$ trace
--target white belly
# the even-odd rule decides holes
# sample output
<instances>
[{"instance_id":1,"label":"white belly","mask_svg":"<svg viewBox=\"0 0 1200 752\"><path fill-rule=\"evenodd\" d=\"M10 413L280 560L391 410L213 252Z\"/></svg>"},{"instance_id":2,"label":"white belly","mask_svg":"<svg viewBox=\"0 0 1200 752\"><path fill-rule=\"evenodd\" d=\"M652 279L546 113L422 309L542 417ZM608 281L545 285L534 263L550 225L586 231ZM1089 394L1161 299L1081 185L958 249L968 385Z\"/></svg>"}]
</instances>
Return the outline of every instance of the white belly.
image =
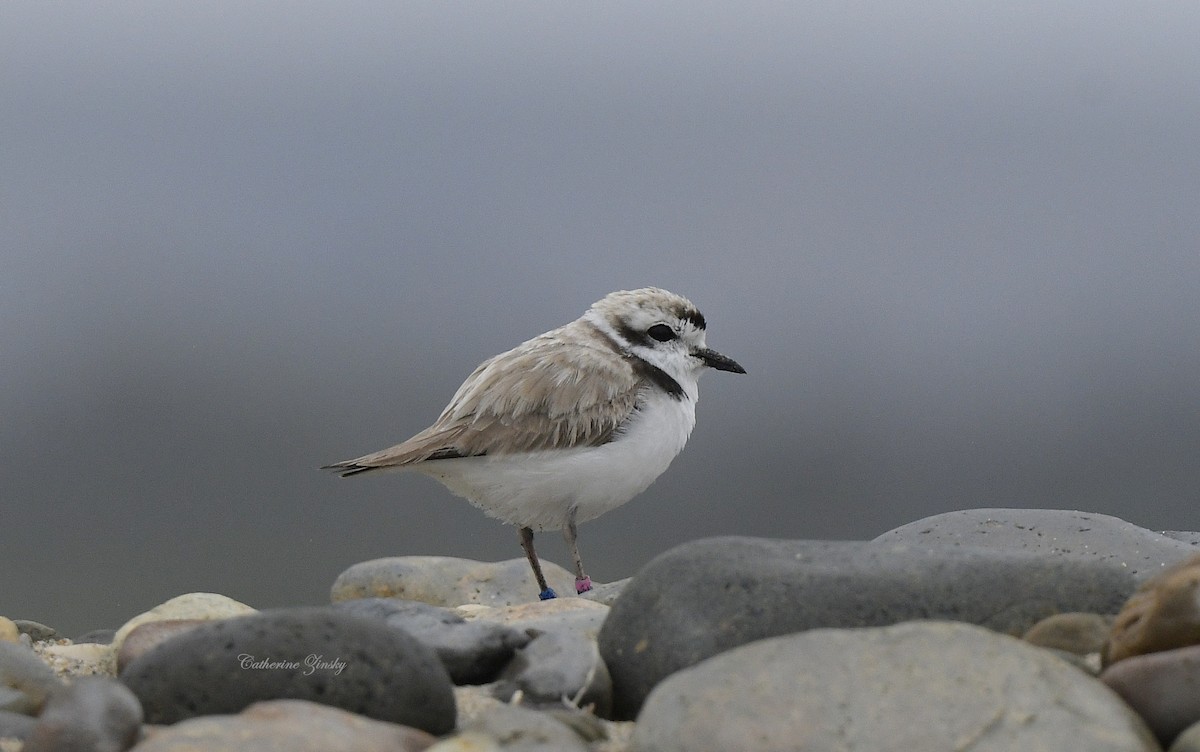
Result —
<instances>
[{"instance_id":1,"label":"white belly","mask_svg":"<svg viewBox=\"0 0 1200 752\"><path fill-rule=\"evenodd\" d=\"M684 446L695 423L695 401L689 396L679 399L655 392L621 436L606 444L596 447L541 451L535 453L439 460L417 465L413 469L435 477L456 495L463 496L491 516L516 525L542 530L564 528L573 512L576 523L593 519L629 501L661 475Z\"/></svg>"}]
</instances>

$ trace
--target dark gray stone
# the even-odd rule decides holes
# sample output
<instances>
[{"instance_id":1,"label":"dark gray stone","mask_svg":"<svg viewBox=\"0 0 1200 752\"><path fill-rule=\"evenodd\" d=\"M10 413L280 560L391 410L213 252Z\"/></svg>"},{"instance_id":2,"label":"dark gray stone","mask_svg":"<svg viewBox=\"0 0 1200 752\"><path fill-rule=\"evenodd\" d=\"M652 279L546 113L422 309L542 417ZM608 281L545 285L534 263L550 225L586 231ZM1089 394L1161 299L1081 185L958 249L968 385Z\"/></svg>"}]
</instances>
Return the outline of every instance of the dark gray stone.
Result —
<instances>
[{"instance_id":1,"label":"dark gray stone","mask_svg":"<svg viewBox=\"0 0 1200 752\"><path fill-rule=\"evenodd\" d=\"M274 699L301 699L337 707L368 717L415 727L439 735L454 728L455 710L452 685L444 668L430 649L406 633L366 619L323 608L298 608L271 611L204 624L169 640L133 661L119 676L141 699L148 723L168 724L198 715L236 713L256 701Z\"/></svg>"},{"instance_id":2,"label":"dark gray stone","mask_svg":"<svg viewBox=\"0 0 1200 752\"><path fill-rule=\"evenodd\" d=\"M19 633L28 635L32 641L41 641L57 639L61 637L55 628L34 621L19 619L14 619L13 622L17 626Z\"/></svg>"},{"instance_id":3,"label":"dark gray stone","mask_svg":"<svg viewBox=\"0 0 1200 752\"><path fill-rule=\"evenodd\" d=\"M527 644L531 639L528 634L494 623L482 621L468 622L447 609L419 602L388 598L371 598L339 602L333 606L335 610L381 622L391 628L403 630L434 650L456 685L490 683L512 658L515 650Z\"/></svg>"},{"instance_id":4,"label":"dark gray stone","mask_svg":"<svg viewBox=\"0 0 1200 752\"><path fill-rule=\"evenodd\" d=\"M24 714L0 710L0 738L12 738L24 740L29 736L36 722L35 718Z\"/></svg>"},{"instance_id":5,"label":"dark gray stone","mask_svg":"<svg viewBox=\"0 0 1200 752\"><path fill-rule=\"evenodd\" d=\"M519 651L504 671L493 690L493 695L507 703L520 690L522 705L563 707L564 702L580 707L592 706L596 715L605 716L611 712L612 690L611 678L594 641L581 634L565 631L557 631L539 635L528 645Z\"/></svg>"},{"instance_id":6,"label":"dark gray stone","mask_svg":"<svg viewBox=\"0 0 1200 752\"><path fill-rule=\"evenodd\" d=\"M736 648L669 677L651 693L633 731L629 752L728 752L732 750L771 750L775 752L831 752L835 750L948 750L1046 752L1161 752L1141 718L1096 680L1045 651L979 627L953 622L910 622L886 627L862 629L818 629L759 641Z\"/></svg>"},{"instance_id":7,"label":"dark gray stone","mask_svg":"<svg viewBox=\"0 0 1200 752\"><path fill-rule=\"evenodd\" d=\"M96 676L86 676L79 678L52 696L38 720L23 748L23 752L125 752L137 742L141 730L142 710L136 697L127 687L113 680Z\"/></svg>"},{"instance_id":8,"label":"dark gray stone","mask_svg":"<svg viewBox=\"0 0 1200 752\"><path fill-rule=\"evenodd\" d=\"M1137 526L1113 516L1068 510L991 508L962 510L937 515L904 525L879 536L877 542L898 544L907 543L922 546L969 546L1034 553L1044 556L1089 561L1103 561L1125 567L1139 583L1198 551L1191 543Z\"/></svg>"},{"instance_id":9,"label":"dark gray stone","mask_svg":"<svg viewBox=\"0 0 1200 752\"><path fill-rule=\"evenodd\" d=\"M51 669L27 646L0 641L0 710L33 715L41 711L49 696L64 686Z\"/></svg>"},{"instance_id":10,"label":"dark gray stone","mask_svg":"<svg viewBox=\"0 0 1200 752\"><path fill-rule=\"evenodd\" d=\"M651 689L666 676L716 654L753 640L820 627L882 626L915 619L941 619L970 622L1017 636L1049 614L1068 611L1115 613L1136 585L1130 571L1111 559L1048 557L1037 553L959 546L926 547L868 542L794 541L731 537L701 540L677 547L656 558L641 571L616 602L599 635L600 652L613 678L615 718L632 719Z\"/></svg>"}]
</instances>

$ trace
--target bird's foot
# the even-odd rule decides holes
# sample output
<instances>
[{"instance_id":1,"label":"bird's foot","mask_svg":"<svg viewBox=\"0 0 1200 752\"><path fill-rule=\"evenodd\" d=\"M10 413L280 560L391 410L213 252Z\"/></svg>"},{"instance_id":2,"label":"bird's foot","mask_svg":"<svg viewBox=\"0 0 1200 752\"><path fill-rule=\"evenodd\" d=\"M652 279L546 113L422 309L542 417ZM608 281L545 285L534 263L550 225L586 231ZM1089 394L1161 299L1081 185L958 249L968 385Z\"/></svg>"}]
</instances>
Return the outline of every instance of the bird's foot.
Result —
<instances>
[{"instance_id":1,"label":"bird's foot","mask_svg":"<svg viewBox=\"0 0 1200 752\"><path fill-rule=\"evenodd\" d=\"M552 588L548 587L539 594L539 600L546 600L558 598L556 592Z\"/></svg>"},{"instance_id":2,"label":"bird's foot","mask_svg":"<svg viewBox=\"0 0 1200 752\"><path fill-rule=\"evenodd\" d=\"M590 578L586 576L581 579L575 579L575 587L578 595L592 590L592 582Z\"/></svg>"}]
</instances>

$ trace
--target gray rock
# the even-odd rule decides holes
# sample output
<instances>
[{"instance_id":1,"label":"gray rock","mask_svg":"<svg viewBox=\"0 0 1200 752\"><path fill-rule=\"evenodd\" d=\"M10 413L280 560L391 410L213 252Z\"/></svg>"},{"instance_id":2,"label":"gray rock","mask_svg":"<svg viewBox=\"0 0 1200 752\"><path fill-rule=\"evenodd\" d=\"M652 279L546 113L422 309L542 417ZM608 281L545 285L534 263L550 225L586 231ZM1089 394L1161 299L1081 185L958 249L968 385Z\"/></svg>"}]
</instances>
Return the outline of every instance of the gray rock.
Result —
<instances>
[{"instance_id":1,"label":"gray rock","mask_svg":"<svg viewBox=\"0 0 1200 752\"><path fill-rule=\"evenodd\" d=\"M23 748L23 752L125 752L137 742L142 722L142 709L137 699L127 687L111 679L93 676L79 677L72 683L52 696L38 720Z\"/></svg>"},{"instance_id":2,"label":"gray rock","mask_svg":"<svg viewBox=\"0 0 1200 752\"><path fill-rule=\"evenodd\" d=\"M234 713L257 701L282 698L307 700L341 708L375 719L412 726L439 735L454 728L455 710L451 681L433 651L406 633L369 620L322 608L295 608L266 612L207 623L173 638L133 661L119 677L141 699L148 723L169 724L198 715Z\"/></svg>"},{"instance_id":3,"label":"gray rock","mask_svg":"<svg viewBox=\"0 0 1200 752\"><path fill-rule=\"evenodd\" d=\"M19 619L12 620L21 634L28 635L33 642L59 639L60 636L56 629L35 621Z\"/></svg>"},{"instance_id":4,"label":"gray rock","mask_svg":"<svg viewBox=\"0 0 1200 752\"><path fill-rule=\"evenodd\" d=\"M612 692L611 678L594 641L580 634L566 631L543 633L518 652L500 677L494 689L494 695L501 700L508 702L519 691L522 704L534 706L552 706L561 707L566 704L582 707L592 706L596 715L605 716L611 712Z\"/></svg>"},{"instance_id":5,"label":"gray rock","mask_svg":"<svg viewBox=\"0 0 1200 752\"><path fill-rule=\"evenodd\" d=\"M463 730L467 734L479 734L498 743L500 749L506 752L587 752L587 746L577 733L548 713L514 706L497 706L466 726Z\"/></svg>"},{"instance_id":6,"label":"gray rock","mask_svg":"<svg viewBox=\"0 0 1200 752\"><path fill-rule=\"evenodd\" d=\"M24 645L0 641L0 710L31 715L35 715L41 711L49 696L63 686L52 670L29 648Z\"/></svg>"},{"instance_id":7,"label":"gray rock","mask_svg":"<svg viewBox=\"0 0 1200 752\"><path fill-rule=\"evenodd\" d=\"M671 676L651 693L634 729L630 752L723 752L748 749L815 752L839 750L947 750L1049 752L1076 749L1091 752L1155 752L1160 749L1138 716L1095 680L1040 649L978 627L954 622L913 622L882 628L851 630L815 630L756 642L734 649Z\"/></svg>"},{"instance_id":8,"label":"gray rock","mask_svg":"<svg viewBox=\"0 0 1200 752\"><path fill-rule=\"evenodd\" d=\"M486 621L467 621L447 609L419 602L388 598L371 598L339 602L332 607L336 610L381 622L392 628L404 630L435 651L456 685L492 682L513 656L515 650L526 645L532 639L524 632Z\"/></svg>"},{"instance_id":9,"label":"gray rock","mask_svg":"<svg viewBox=\"0 0 1200 752\"><path fill-rule=\"evenodd\" d=\"M238 715L217 715L195 718L155 731L135 749L139 752L307 752L420 752L437 741L428 733L400 725L372 720L346 711L300 700L274 700L251 705Z\"/></svg>"},{"instance_id":10,"label":"gray rock","mask_svg":"<svg viewBox=\"0 0 1200 752\"><path fill-rule=\"evenodd\" d=\"M908 543L921 546L970 546L1029 552L1049 556L1089 561L1103 561L1124 567L1140 582L1195 553L1195 547L1185 542L1137 526L1113 516L1068 510L991 508L962 510L933 516L902 526L879 536L876 541L886 543Z\"/></svg>"},{"instance_id":11,"label":"gray rock","mask_svg":"<svg viewBox=\"0 0 1200 752\"><path fill-rule=\"evenodd\" d=\"M339 575L331 589L331 600L335 602L380 597L418 601L438 606L453 607L469 604L504 606L537 601L539 591L528 563L524 558L488 563L459 558L428 556L407 556L376 559L353 565ZM543 558L542 569L551 587L563 595L574 593L574 577L563 568Z\"/></svg>"},{"instance_id":12,"label":"gray rock","mask_svg":"<svg viewBox=\"0 0 1200 752\"><path fill-rule=\"evenodd\" d=\"M24 740L29 736L36 722L35 718L24 714L0 710L0 739L13 739Z\"/></svg>"},{"instance_id":13,"label":"gray rock","mask_svg":"<svg viewBox=\"0 0 1200 752\"><path fill-rule=\"evenodd\" d=\"M1109 686L1142 716L1164 746L1190 726L1200 721L1200 645L1129 657L1106 668L1099 679Z\"/></svg>"},{"instance_id":14,"label":"gray rock","mask_svg":"<svg viewBox=\"0 0 1200 752\"><path fill-rule=\"evenodd\" d=\"M600 584L594 584L592 590L579 595L579 597L605 605L610 606L616 601L627 585L631 582L632 578L627 578L610 583Z\"/></svg>"},{"instance_id":15,"label":"gray rock","mask_svg":"<svg viewBox=\"0 0 1200 752\"><path fill-rule=\"evenodd\" d=\"M1030 552L966 547L925 547L867 542L791 541L744 538L715 538L685 544L660 555L643 569L616 602L598 637L601 654L612 675L616 719L632 718L653 686L670 674L723 651L754 640L812 628L881 626L916 619L943 619L970 622L1011 634L1021 634L1046 615L1067 611L1114 613L1136 586L1127 569L1110 560L1049 557Z\"/></svg>"}]
</instances>

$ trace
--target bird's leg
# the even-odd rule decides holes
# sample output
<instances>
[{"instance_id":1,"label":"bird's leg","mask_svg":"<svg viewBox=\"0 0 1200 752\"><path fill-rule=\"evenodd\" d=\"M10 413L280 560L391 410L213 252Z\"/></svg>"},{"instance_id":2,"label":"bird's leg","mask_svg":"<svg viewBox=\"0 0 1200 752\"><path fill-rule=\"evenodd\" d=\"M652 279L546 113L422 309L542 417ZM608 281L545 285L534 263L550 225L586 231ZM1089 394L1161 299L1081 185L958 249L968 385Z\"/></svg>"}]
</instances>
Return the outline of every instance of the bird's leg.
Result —
<instances>
[{"instance_id":1,"label":"bird's leg","mask_svg":"<svg viewBox=\"0 0 1200 752\"><path fill-rule=\"evenodd\" d=\"M543 600L557 598L555 591L549 587L543 574L540 563L533 546L533 530L529 527L521 527L519 533L521 546L532 569L540 589L539 598Z\"/></svg>"},{"instance_id":2,"label":"bird's leg","mask_svg":"<svg viewBox=\"0 0 1200 752\"><path fill-rule=\"evenodd\" d=\"M575 584L577 595L592 590L592 583L589 577L584 573L583 566L577 543L577 531L573 511L563 529L563 533L571 553L575 569Z\"/></svg>"}]
</instances>

